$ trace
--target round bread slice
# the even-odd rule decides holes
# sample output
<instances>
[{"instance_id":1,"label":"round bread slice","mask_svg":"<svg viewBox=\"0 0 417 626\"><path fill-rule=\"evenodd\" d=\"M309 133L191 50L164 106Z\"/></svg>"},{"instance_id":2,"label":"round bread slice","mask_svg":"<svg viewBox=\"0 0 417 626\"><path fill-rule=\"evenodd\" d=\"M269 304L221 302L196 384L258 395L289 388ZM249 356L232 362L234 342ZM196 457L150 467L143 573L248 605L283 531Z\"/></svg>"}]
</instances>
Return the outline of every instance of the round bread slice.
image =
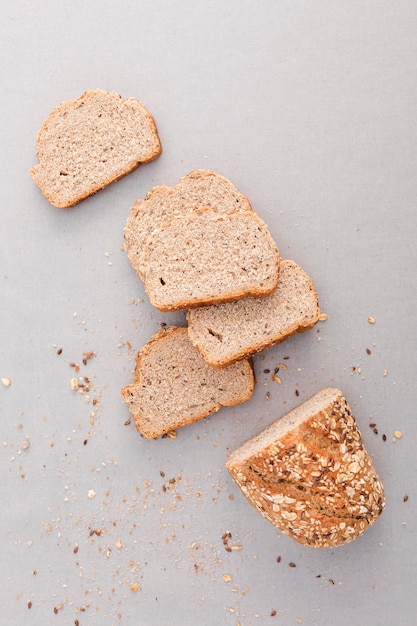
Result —
<instances>
[{"instance_id":1,"label":"round bread slice","mask_svg":"<svg viewBox=\"0 0 417 626\"><path fill-rule=\"evenodd\" d=\"M226 463L226 467L250 503L269 521L290 537L307 546L321 548L332 548L351 541L365 532L379 517L385 506L384 488L376 472L372 459L365 449L361 435L348 403L339 389L325 388L272 424L230 454Z\"/></svg>"},{"instance_id":2,"label":"round bread slice","mask_svg":"<svg viewBox=\"0 0 417 626\"><path fill-rule=\"evenodd\" d=\"M49 202L57 207L63 208L73 206L104 187L126 175L141 164L155 159L161 152L161 146L154 119L142 104L133 98L122 100L118 94L101 90L87 91L76 100L64 102L51 112L40 128L36 142L36 152L39 163L31 169L31 176Z\"/></svg>"},{"instance_id":3,"label":"round bread slice","mask_svg":"<svg viewBox=\"0 0 417 626\"><path fill-rule=\"evenodd\" d=\"M227 214L239 211L247 212L252 210L249 200L226 178L208 170L194 170L182 178L175 187L159 186L152 189L143 200L138 200L131 209L124 231L124 248L132 265L143 281L145 271L144 264L144 253L146 241L154 230L172 219L186 216L192 211L205 207L209 207L220 214Z\"/></svg>"},{"instance_id":4,"label":"round bread slice","mask_svg":"<svg viewBox=\"0 0 417 626\"><path fill-rule=\"evenodd\" d=\"M171 311L235 300L251 295L258 296L270 294L277 286L279 269L279 251L266 225L254 212L237 212L221 216L207 207L190 213L187 217L175 219L153 232L148 241L145 252L145 288L152 304L161 311Z\"/></svg>"},{"instance_id":5,"label":"round bread slice","mask_svg":"<svg viewBox=\"0 0 417 626\"><path fill-rule=\"evenodd\" d=\"M121 390L122 398L129 406L136 425L143 435L149 438L155 438L170 431L201 419L225 406L232 406L250 399L253 393L255 381L251 362L247 359L220 371L209 367L189 340L186 327L170 327L155 334L137 356L133 383Z\"/></svg>"},{"instance_id":6,"label":"round bread slice","mask_svg":"<svg viewBox=\"0 0 417 626\"><path fill-rule=\"evenodd\" d=\"M239 359L252 355L287 339L297 332L302 332L312 328L318 321L320 314L317 293L312 280L294 261L281 259L278 285L272 294L261 298L248 297L238 301L193 309L188 312L188 330L191 341L199 350L210 366L217 368L225 367Z\"/></svg>"}]
</instances>

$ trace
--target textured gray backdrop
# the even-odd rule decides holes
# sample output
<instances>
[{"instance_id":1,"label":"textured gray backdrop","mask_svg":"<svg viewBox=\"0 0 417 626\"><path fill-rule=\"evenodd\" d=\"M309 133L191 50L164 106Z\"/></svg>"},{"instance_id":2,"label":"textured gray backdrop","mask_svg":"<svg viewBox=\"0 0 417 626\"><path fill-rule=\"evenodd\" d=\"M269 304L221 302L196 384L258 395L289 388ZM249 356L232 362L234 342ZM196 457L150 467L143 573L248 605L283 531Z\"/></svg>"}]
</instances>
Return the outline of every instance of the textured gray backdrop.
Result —
<instances>
[{"instance_id":1,"label":"textured gray backdrop","mask_svg":"<svg viewBox=\"0 0 417 626\"><path fill-rule=\"evenodd\" d=\"M1 474L1 623L8 626L36 624L211 626L288 625L326 626L415 624L417 563L415 416L416 364L416 309L417 5L413 0L359 1L229 1L34 1L4 2L0 11L2 74L1 120L0 375L12 384L0 384ZM135 354L162 322L184 324L184 314L164 315L152 309L123 251L123 230L130 206L156 184L174 185L181 176L196 168L209 168L231 179L270 227L284 257L295 259L315 281L327 321L254 359L258 382L253 400L178 431L177 439L144 440L126 420L129 414L118 393L131 379ZM325 385L340 386L349 400L386 489L387 508L379 522L360 539L345 547L326 551L308 550L280 534L248 505L223 468L228 451ZM57 104L97 87L140 99L155 117L163 146L163 156L70 210L59 210L48 204L31 180L28 169L36 163L34 141L42 121ZM70 390L72 376L89 377L91 388L84 394ZM281 386L263 371L281 364ZM222 536L230 531L228 552Z\"/></svg>"}]
</instances>

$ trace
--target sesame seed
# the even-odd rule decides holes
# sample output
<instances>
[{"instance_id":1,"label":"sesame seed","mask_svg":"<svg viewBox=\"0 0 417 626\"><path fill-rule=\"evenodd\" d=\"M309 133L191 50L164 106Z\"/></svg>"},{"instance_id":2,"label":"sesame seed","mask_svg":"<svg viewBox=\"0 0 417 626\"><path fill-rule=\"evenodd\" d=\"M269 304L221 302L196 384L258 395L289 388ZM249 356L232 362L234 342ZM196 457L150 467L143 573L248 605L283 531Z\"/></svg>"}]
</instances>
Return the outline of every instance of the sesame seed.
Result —
<instances>
[{"instance_id":1,"label":"sesame seed","mask_svg":"<svg viewBox=\"0 0 417 626\"><path fill-rule=\"evenodd\" d=\"M397 430L394 433L394 437L398 439L402 438L403 435L401 431Z\"/></svg>"},{"instance_id":2,"label":"sesame seed","mask_svg":"<svg viewBox=\"0 0 417 626\"><path fill-rule=\"evenodd\" d=\"M366 348L366 352L369 356L371 354L371 350L368 348Z\"/></svg>"},{"instance_id":3,"label":"sesame seed","mask_svg":"<svg viewBox=\"0 0 417 626\"><path fill-rule=\"evenodd\" d=\"M289 562L289 567L294 568L296 567L296 564L292 562Z\"/></svg>"},{"instance_id":4,"label":"sesame seed","mask_svg":"<svg viewBox=\"0 0 417 626\"><path fill-rule=\"evenodd\" d=\"M409 498L409 497L408 495L404 495L403 500L405 502L407 502Z\"/></svg>"},{"instance_id":5,"label":"sesame seed","mask_svg":"<svg viewBox=\"0 0 417 626\"><path fill-rule=\"evenodd\" d=\"M10 386L11 384L11 380L8 378L4 377L1 379L4 386Z\"/></svg>"},{"instance_id":6,"label":"sesame seed","mask_svg":"<svg viewBox=\"0 0 417 626\"><path fill-rule=\"evenodd\" d=\"M323 313L321 313L319 317L319 321L324 321L328 319L328 318L327 314Z\"/></svg>"},{"instance_id":7,"label":"sesame seed","mask_svg":"<svg viewBox=\"0 0 417 626\"><path fill-rule=\"evenodd\" d=\"M376 322L375 318L374 318L371 316L369 316L367 320L370 324L375 324Z\"/></svg>"}]
</instances>

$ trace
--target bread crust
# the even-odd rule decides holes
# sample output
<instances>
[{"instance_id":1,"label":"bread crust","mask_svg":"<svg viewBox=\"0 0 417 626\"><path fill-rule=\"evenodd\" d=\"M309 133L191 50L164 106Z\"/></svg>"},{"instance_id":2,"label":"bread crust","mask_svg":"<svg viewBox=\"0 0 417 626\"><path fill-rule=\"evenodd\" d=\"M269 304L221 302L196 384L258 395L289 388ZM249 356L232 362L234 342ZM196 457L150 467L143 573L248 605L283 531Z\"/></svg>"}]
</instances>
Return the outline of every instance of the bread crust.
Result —
<instances>
[{"instance_id":1,"label":"bread crust","mask_svg":"<svg viewBox=\"0 0 417 626\"><path fill-rule=\"evenodd\" d=\"M84 92L78 99L64 102L55 108L44 121L37 135L35 146L39 163L31 168L30 173L46 199L53 205L59 208L66 208L74 206L105 187L129 174L141 164L154 160L160 155L162 148L154 119L141 102L133 98L122 99L119 94L98 89ZM150 148L139 156L138 146L132 146L130 154L119 157L119 163L110 159L111 167L102 167L98 176L94 176L91 181L83 186L82 171L88 177L92 164L98 164L100 159L104 164L103 155L117 149L118 145L113 145L118 139L111 134L112 114L128 110L130 115L138 121L143 137L149 135ZM110 126L91 131L88 138L83 137L83 124L88 120L82 118L82 108L86 105L100 107ZM80 168L80 154L75 157L75 164L70 144L72 138L85 143L88 139L91 143L82 156L84 160ZM68 161L72 161L72 166L68 167Z\"/></svg>"},{"instance_id":2,"label":"bread crust","mask_svg":"<svg viewBox=\"0 0 417 626\"><path fill-rule=\"evenodd\" d=\"M279 427L279 420L229 455L225 466L250 503L270 522L299 543L316 548L332 548L351 541L365 532L378 518L385 506L384 490L371 458L364 446L361 435L349 406L341 391L337 389L324 389L282 418L286 420L287 427L278 438L274 436ZM292 416L297 416L296 425L291 429Z\"/></svg>"},{"instance_id":3,"label":"bread crust","mask_svg":"<svg viewBox=\"0 0 417 626\"><path fill-rule=\"evenodd\" d=\"M212 329L207 332L213 336L208 338L204 322L198 318L202 313L200 309L189 310L187 315L189 338L201 353L203 357L210 366L217 369L222 369L243 358L247 358L285 341L295 334L311 330L319 320L320 314L317 291L311 278L306 275L304 271L291 260L280 259L280 279L276 288L280 291L280 281L287 268L297 268L298 272L302 274L306 281L305 289L309 290L314 300L314 305L311 305L311 312L308 319L300 318L276 334L267 334L263 337L259 338L252 337L253 343L249 346L242 346L223 357L215 357L216 348L211 345L215 342L216 334L222 333ZM237 334L242 329L244 322L239 314L239 306L244 303L240 302L235 305L230 302L218 308L220 318L230 306L228 314L233 321L234 329ZM267 301L263 298L254 304L264 308ZM209 316L214 313L211 307L207 312ZM222 335L221 342L228 342ZM253 300L249 296L248 300ZM215 323L210 326L215 327Z\"/></svg>"},{"instance_id":4,"label":"bread crust","mask_svg":"<svg viewBox=\"0 0 417 626\"><path fill-rule=\"evenodd\" d=\"M228 396L227 400L214 397L200 410L194 410L187 405L183 409L184 416L179 409L177 413L171 411L170 403L176 402L172 389L164 387L168 379L161 379L156 392L161 399L160 406L155 402L152 412L144 409L142 403L142 410L137 406L138 398L145 395L152 386L148 360L160 343L176 336L188 337L187 329L183 327L167 327L154 334L138 354L132 383L121 390L122 399L129 405L136 427L145 437L154 439L168 432L199 420L217 411L225 406L233 406L249 400L254 390L255 382L252 364L250 360L245 363L242 369L244 376L240 393L236 393L234 399ZM186 366L181 371L180 366L181 362L180 354L173 353L169 358L180 367L176 370L177 383L175 388L179 394L183 390L185 396L188 392L195 398L198 391L198 381L193 392L193 384L197 382L192 380L191 373ZM167 359L160 356L165 376L169 376ZM209 366L205 364L200 356L199 358L208 378L212 375ZM219 378L220 384L227 383L226 377L222 382ZM198 354L197 350L189 343L193 351ZM164 401L164 393L168 397ZM182 348L175 345L177 350Z\"/></svg>"}]
</instances>

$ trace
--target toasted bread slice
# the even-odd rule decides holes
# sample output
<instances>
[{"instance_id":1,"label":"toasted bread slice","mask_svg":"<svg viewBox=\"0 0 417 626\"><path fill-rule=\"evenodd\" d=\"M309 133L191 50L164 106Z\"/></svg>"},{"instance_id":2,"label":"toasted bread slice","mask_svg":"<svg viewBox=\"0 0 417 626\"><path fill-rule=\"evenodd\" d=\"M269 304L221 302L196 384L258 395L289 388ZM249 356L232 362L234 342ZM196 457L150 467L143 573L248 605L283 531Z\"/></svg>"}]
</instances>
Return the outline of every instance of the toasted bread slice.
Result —
<instances>
[{"instance_id":1,"label":"toasted bread slice","mask_svg":"<svg viewBox=\"0 0 417 626\"><path fill-rule=\"evenodd\" d=\"M254 391L254 376L251 362L246 360L221 371L214 370L207 365L196 348L189 341L187 329L182 327L170 327L155 334L143 349L138 354L133 382L121 391L122 398L129 406L137 428L148 438L155 438L170 431L191 423L203 418L225 406L231 406L248 400Z\"/></svg>"},{"instance_id":2,"label":"toasted bread slice","mask_svg":"<svg viewBox=\"0 0 417 626\"><path fill-rule=\"evenodd\" d=\"M209 365L218 368L227 366L239 359L252 355L287 339L295 333L304 331L313 327L319 319L320 313L317 294L314 284L301 267L291 260L281 259L278 285L271 295L259 298L250 297L234 302L192 309L188 313L189 335L192 342L199 350Z\"/></svg>"},{"instance_id":3,"label":"toasted bread slice","mask_svg":"<svg viewBox=\"0 0 417 626\"><path fill-rule=\"evenodd\" d=\"M152 304L161 311L170 311L240 299L249 295L259 296L271 293L277 285L279 269L279 251L266 225L253 211L220 215L208 208L191 212L187 217L176 219L154 231L148 241L145 252L145 288Z\"/></svg>"},{"instance_id":4,"label":"toasted bread slice","mask_svg":"<svg viewBox=\"0 0 417 626\"><path fill-rule=\"evenodd\" d=\"M159 186L152 189L145 198L136 202L131 209L124 232L124 238L125 250L132 265L140 277L144 279L144 253L146 241L154 230L172 219L187 216L190 212L203 207L209 207L218 213L225 214L240 211L251 211L251 206L248 199L226 178L208 170L194 170L182 178L175 187Z\"/></svg>"},{"instance_id":5,"label":"toasted bread slice","mask_svg":"<svg viewBox=\"0 0 417 626\"><path fill-rule=\"evenodd\" d=\"M250 503L268 520L283 532L300 543L311 547L326 548L338 546L351 541L360 535L376 521L385 506L384 488L376 472L372 459L365 449L361 435L348 403L339 389L325 388L272 424L231 453L226 461L226 467Z\"/></svg>"},{"instance_id":6,"label":"toasted bread slice","mask_svg":"<svg viewBox=\"0 0 417 626\"><path fill-rule=\"evenodd\" d=\"M154 119L140 102L132 98L122 100L119 95L101 90L87 91L76 100L63 102L49 115L40 128L36 142L36 153L40 163L31 169L32 178L48 201L60 208L73 206L104 187L126 175L141 164L155 159L161 152L161 146Z\"/></svg>"}]
</instances>

